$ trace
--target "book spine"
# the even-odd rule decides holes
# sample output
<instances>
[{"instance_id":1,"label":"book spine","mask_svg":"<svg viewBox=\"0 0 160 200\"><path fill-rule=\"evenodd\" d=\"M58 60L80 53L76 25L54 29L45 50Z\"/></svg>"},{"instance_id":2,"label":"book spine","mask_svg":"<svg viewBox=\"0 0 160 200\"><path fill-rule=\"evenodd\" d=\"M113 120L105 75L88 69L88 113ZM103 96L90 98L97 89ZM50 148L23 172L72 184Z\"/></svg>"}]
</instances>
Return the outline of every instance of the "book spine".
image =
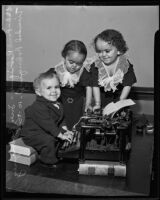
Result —
<instances>
[{"instance_id":1,"label":"book spine","mask_svg":"<svg viewBox=\"0 0 160 200\"><path fill-rule=\"evenodd\" d=\"M10 161L26 165L30 165L35 162L37 158L37 154L35 153L30 156L24 156L19 154L11 153L10 152L10 157L9 161Z\"/></svg>"},{"instance_id":2,"label":"book spine","mask_svg":"<svg viewBox=\"0 0 160 200\"><path fill-rule=\"evenodd\" d=\"M111 166L107 165L109 166L105 165L107 166L85 166L81 167L78 169L79 173L79 174L90 175L100 175L107 176L111 175L114 176L118 176L125 177L126 175L126 166Z\"/></svg>"},{"instance_id":3,"label":"book spine","mask_svg":"<svg viewBox=\"0 0 160 200\"><path fill-rule=\"evenodd\" d=\"M29 156L30 155L34 152L30 150L32 149L26 147L18 146L19 145L10 144L10 152L19 153L20 154Z\"/></svg>"}]
</instances>

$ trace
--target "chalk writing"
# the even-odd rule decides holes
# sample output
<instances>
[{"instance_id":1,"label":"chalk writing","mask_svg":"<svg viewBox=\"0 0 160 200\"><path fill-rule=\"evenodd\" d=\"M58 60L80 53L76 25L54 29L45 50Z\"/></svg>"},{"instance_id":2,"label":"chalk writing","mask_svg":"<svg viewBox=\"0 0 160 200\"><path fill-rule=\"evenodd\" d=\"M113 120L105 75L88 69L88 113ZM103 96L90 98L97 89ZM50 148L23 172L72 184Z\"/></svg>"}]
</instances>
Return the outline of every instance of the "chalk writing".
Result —
<instances>
[{"instance_id":1,"label":"chalk writing","mask_svg":"<svg viewBox=\"0 0 160 200\"><path fill-rule=\"evenodd\" d=\"M19 126L21 126L23 122L23 118L22 113L23 115L22 109L23 111L23 105L21 101L20 100L17 104L19 105L12 104L14 105L8 105L8 107L10 119L11 122Z\"/></svg>"},{"instance_id":2,"label":"chalk writing","mask_svg":"<svg viewBox=\"0 0 160 200\"><path fill-rule=\"evenodd\" d=\"M19 112L17 115L17 119L13 122L17 125L20 126L22 125L22 116Z\"/></svg>"},{"instance_id":3,"label":"chalk writing","mask_svg":"<svg viewBox=\"0 0 160 200\"><path fill-rule=\"evenodd\" d=\"M22 34L22 23L23 11L21 10L21 6L10 6L10 5L5 7L5 27L4 27L6 34L6 38L7 42L6 46L7 52L6 50L7 62L7 80L16 81L21 81L21 83L24 79L24 76L28 73L27 71L23 69L23 59ZM17 124L19 127L23 122L23 117L22 113L23 107L23 101L22 103L23 97L23 93L14 93L14 89L12 84L11 86L13 90L10 97L10 105L8 105L9 117L10 115L9 120L13 123Z\"/></svg>"},{"instance_id":4,"label":"chalk writing","mask_svg":"<svg viewBox=\"0 0 160 200\"><path fill-rule=\"evenodd\" d=\"M12 105L8 105L8 107L10 111L10 120L13 124L14 122L14 118L15 114L14 113L15 109L15 105L10 106Z\"/></svg>"},{"instance_id":5,"label":"chalk writing","mask_svg":"<svg viewBox=\"0 0 160 200\"><path fill-rule=\"evenodd\" d=\"M6 6L5 17L5 29L7 41L7 79L13 81L22 81L24 80L24 76L28 73L26 70L22 70L23 60L22 56L23 54L23 48L21 43L22 41L22 23L23 11L22 11L20 6L14 7L16 6Z\"/></svg>"}]
</instances>

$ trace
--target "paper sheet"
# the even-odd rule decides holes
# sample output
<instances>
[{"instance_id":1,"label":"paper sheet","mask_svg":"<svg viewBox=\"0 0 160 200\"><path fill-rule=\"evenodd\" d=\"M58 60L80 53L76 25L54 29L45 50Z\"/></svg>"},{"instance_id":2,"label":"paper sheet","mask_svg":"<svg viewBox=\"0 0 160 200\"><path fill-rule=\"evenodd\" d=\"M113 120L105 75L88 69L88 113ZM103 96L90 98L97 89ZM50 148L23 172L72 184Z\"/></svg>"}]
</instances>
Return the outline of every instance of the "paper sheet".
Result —
<instances>
[{"instance_id":1,"label":"paper sheet","mask_svg":"<svg viewBox=\"0 0 160 200\"><path fill-rule=\"evenodd\" d=\"M118 111L119 110L124 107L131 106L135 104L135 102L130 99L124 99L126 100L121 100L115 103L113 102L109 103L103 110L103 115L109 115L113 113Z\"/></svg>"}]
</instances>

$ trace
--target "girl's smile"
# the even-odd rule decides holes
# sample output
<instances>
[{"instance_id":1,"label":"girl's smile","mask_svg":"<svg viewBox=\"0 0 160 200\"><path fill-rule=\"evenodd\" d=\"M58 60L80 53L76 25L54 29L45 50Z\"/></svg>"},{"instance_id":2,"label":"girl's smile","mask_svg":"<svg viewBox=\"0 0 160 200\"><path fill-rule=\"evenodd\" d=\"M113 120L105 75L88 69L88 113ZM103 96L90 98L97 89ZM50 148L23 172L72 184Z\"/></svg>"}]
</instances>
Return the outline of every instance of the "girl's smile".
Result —
<instances>
[{"instance_id":1,"label":"girl's smile","mask_svg":"<svg viewBox=\"0 0 160 200\"><path fill-rule=\"evenodd\" d=\"M120 53L115 46L114 46L108 42L104 41L105 40L98 39L96 43L96 51L101 61L104 62L105 65L110 65L114 63L117 59L120 54Z\"/></svg>"}]
</instances>

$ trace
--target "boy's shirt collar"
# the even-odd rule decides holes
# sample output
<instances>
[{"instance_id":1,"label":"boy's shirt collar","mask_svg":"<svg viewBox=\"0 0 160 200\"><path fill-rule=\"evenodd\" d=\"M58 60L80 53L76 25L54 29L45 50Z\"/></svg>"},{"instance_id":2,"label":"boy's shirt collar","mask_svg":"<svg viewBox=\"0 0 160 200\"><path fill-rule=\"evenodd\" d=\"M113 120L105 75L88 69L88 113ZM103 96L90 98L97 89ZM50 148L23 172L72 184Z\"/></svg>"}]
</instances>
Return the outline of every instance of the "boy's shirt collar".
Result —
<instances>
[{"instance_id":1,"label":"boy's shirt collar","mask_svg":"<svg viewBox=\"0 0 160 200\"><path fill-rule=\"evenodd\" d=\"M41 102L42 102L49 108L54 111L57 115L58 117L59 115L59 121L61 121L62 120L64 116L64 112L63 107L61 103L57 101L55 102L50 101L46 99L42 96L40 96L36 95L36 101Z\"/></svg>"},{"instance_id":2,"label":"boy's shirt collar","mask_svg":"<svg viewBox=\"0 0 160 200\"><path fill-rule=\"evenodd\" d=\"M43 102L44 102L52 104L59 104L59 102L57 101L50 101L46 99L42 96L36 95L36 100Z\"/></svg>"}]
</instances>

